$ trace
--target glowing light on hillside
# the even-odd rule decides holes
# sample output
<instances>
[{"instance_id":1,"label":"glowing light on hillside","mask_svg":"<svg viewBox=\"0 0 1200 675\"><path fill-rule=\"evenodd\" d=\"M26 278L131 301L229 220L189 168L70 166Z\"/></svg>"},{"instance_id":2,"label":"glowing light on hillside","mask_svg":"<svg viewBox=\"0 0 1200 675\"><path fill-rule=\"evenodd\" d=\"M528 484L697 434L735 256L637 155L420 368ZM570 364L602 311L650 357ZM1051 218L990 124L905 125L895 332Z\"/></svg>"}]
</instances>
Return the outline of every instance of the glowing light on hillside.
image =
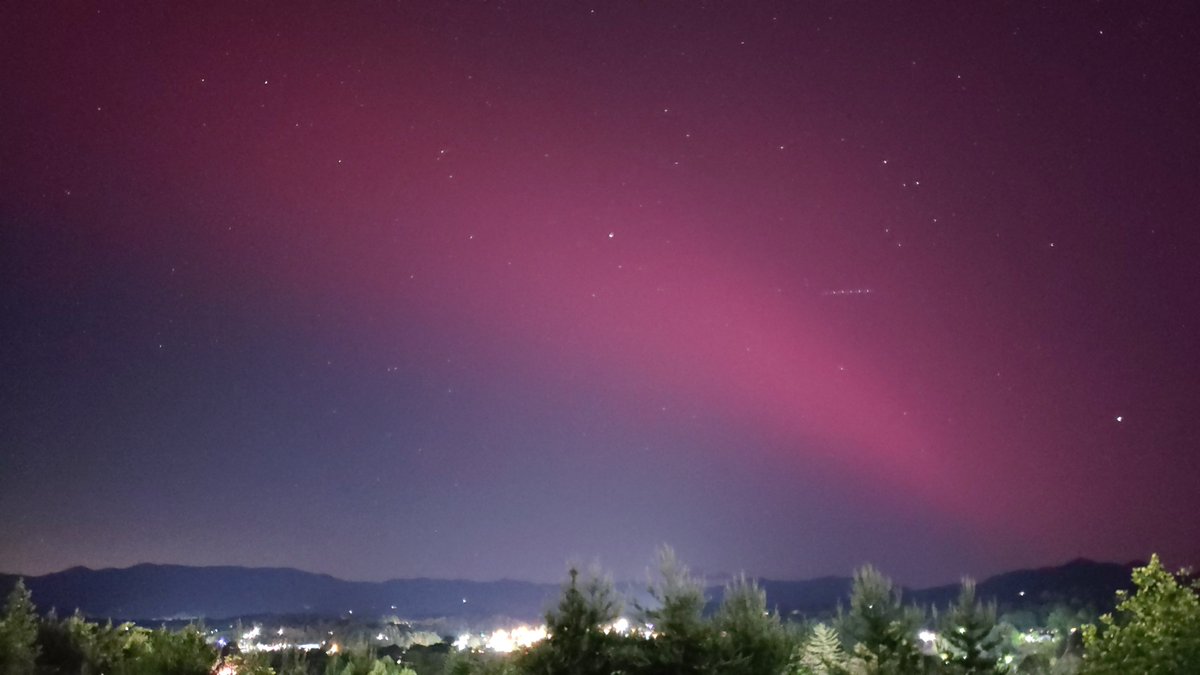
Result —
<instances>
[{"instance_id":1,"label":"glowing light on hillside","mask_svg":"<svg viewBox=\"0 0 1200 675\"><path fill-rule=\"evenodd\" d=\"M462 651L470 649L481 650L497 653L507 653L532 646L550 637L546 625L531 626L527 625L520 625L510 629L497 629L488 634L478 634L464 633L457 636L452 645L455 650ZM621 617L611 623L600 627L603 632L624 635L637 635L647 639L656 637L652 625L636 626L627 618Z\"/></svg>"},{"instance_id":2,"label":"glowing light on hillside","mask_svg":"<svg viewBox=\"0 0 1200 675\"><path fill-rule=\"evenodd\" d=\"M508 653L520 648L526 648L547 638L546 626L531 627L523 625L509 630L497 629L488 637L484 645L487 650L499 653Z\"/></svg>"}]
</instances>

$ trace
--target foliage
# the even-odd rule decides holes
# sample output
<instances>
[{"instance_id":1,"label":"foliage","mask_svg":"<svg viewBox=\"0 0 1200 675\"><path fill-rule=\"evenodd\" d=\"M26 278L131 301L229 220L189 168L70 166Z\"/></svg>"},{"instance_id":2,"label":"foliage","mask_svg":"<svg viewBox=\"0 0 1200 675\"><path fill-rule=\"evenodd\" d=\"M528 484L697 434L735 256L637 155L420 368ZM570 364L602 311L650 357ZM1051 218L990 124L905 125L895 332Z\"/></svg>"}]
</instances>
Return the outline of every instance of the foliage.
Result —
<instances>
[{"instance_id":1,"label":"foliage","mask_svg":"<svg viewBox=\"0 0 1200 675\"><path fill-rule=\"evenodd\" d=\"M0 621L0 672L4 675L33 675L39 652L37 641L38 633L38 619L30 592L26 587L22 579L18 579L7 598L3 617Z\"/></svg>"},{"instance_id":2,"label":"foliage","mask_svg":"<svg viewBox=\"0 0 1200 675\"><path fill-rule=\"evenodd\" d=\"M613 670L608 662L611 654L610 646L619 637L608 633L603 629L618 617L620 609L619 601L609 581L594 574L580 582L578 571L572 567L569 573L570 579L563 591L559 604L546 615L548 638L529 651L521 661L524 672L551 675L562 673L607 675Z\"/></svg>"},{"instance_id":3,"label":"foliage","mask_svg":"<svg viewBox=\"0 0 1200 675\"><path fill-rule=\"evenodd\" d=\"M243 653L230 658L229 661L239 675L275 675L275 671L271 664L270 654L261 652L253 652L249 653Z\"/></svg>"},{"instance_id":4,"label":"foliage","mask_svg":"<svg viewBox=\"0 0 1200 675\"><path fill-rule=\"evenodd\" d=\"M217 659L217 652L213 647L206 643L204 635L199 626L191 625L177 632L161 629L148 632L140 653L126 663L124 672L128 675L157 675L168 673L175 675L207 675Z\"/></svg>"},{"instance_id":5,"label":"foliage","mask_svg":"<svg viewBox=\"0 0 1200 675\"><path fill-rule=\"evenodd\" d=\"M940 622L939 633L940 648L949 672L970 675L980 675L997 673L997 665L1001 657L1000 650L1003 637L996 624L996 608L994 604L985 605L976 599L975 584L972 579L963 579L958 601L950 606Z\"/></svg>"},{"instance_id":6,"label":"foliage","mask_svg":"<svg viewBox=\"0 0 1200 675\"><path fill-rule=\"evenodd\" d=\"M443 673L447 675L518 675L527 671L519 667L513 660L500 656L488 655L466 650L460 652L456 652L447 659ZM420 671L422 675L425 675L426 671Z\"/></svg>"},{"instance_id":7,"label":"foliage","mask_svg":"<svg viewBox=\"0 0 1200 675\"><path fill-rule=\"evenodd\" d=\"M1046 628L1060 635L1067 635L1084 625L1094 623L1098 620L1098 613L1094 608L1087 606L1073 607L1060 603L1051 608L1042 624Z\"/></svg>"},{"instance_id":8,"label":"foliage","mask_svg":"<svg viewBox=\"0 0 1200 675\"><path fill-rule=\"evenodd\" d=\"M1117 675L1131 673L1150 675L1180 675L1196 673L1200 663L1200 602L1195 585L1184 584L1162 566L1156 554L1148 564L1133 571L1134 595L1119 592L1116 613L1101 616L1099 626L1089 625L1082 627L1085 649L1082 673L1086 675Z\"/></svg>"},{"instance_id":9,"label":"foliage","mask_svg":"<svg viewBox=\"0 0 1200 675\"><path fill-rule=\"evenodd\" d=\"M786 666L792 646L777 614L767 611L765 591L743 574L725 589L723 600L713 619L713 630L716 634L715 659L717 672L727 675L756 675L762 673L779 673Z\"/></svg>"},{"instance_id":10,"label":"foliage","mask_svg":"<svg viewBox=\"0 0 1200 675\"><path fill-rule=\"evenodd\" d=\"M409 647L401 665L365 646L332 654L294 650L278 653L233 654L225 660L242 675L621 675L980 675L984 674L1093 675L1194 675L1200 662L1200 587L1164 570L1157 556L1133 573L1134 594L1118 593L1116 613L1102 617L1099 624L1073 628L1086 619L1087 608L1064 605L1044 618L1056 627L1021 632L1009 624L997 624L995 605L978 601L973 582L965 579L957 601L936 619L943 662L921 657L916 635L924 617L918 608L904 607L890 580L868 565L855 572L849 610L839 612L838 629L818 623L801 640L793 636L798 624L786 624L767 608L765 591L743 575L726 588L723 601L711 617L706 617L703 587L666 547L658 555L658 574L648 590L656 602L649 608L638 607L639 617L653 634L621 635L610 628L620 613L621 601L608 580L595 573L582 577L573 569L557 605L546 613L548 639L513 656L467 651L450 653L448 644ZM28 589L19 581L8 596L0 626L0 675L209 675L218 656L200 627L190 626L178 632L91 622L78 613L61 620L53 614L39 620ZM1059 642L1051 636L1071 631Z\"/></svg>"},{"instance_id":11,"label":"foliage","mask_svg":"<svg viewBox=\"0 0 1200 675\"><path fill-rule=\"evenodd\" d=\"M801 645L794 650L784 671L785 675L848 675L849 660L841 645L836 629L819 622Z\"/></svg>"},{"instance_id":12,"label":"foliage","mask_svg":"<svg viewBox=\"0 0 1200 675\"><path fill-rule=\"evenodd\" d=\"M445 661L443 671L447 675L472 675L477 673L485 667L481 657L470 650L452 652Z\"/></svg>"},{"instance_id":13,"label":"foliage","mask_svg":"<svg viewBox=\"0 0 1200 675\"><path fill-rule=\"evenodd\" d=\"M90 622L78 612L60 622L54 615L48 616L39 626L38 641L42 648L42 655L39 663L42 671L88 675L123 672L128 669L130 661L140 657L145 651L149 632L128 622L114 627L111 622L101 624Z\"/></svg>"},{"instance_id":14,"label":"foliage","mask_svg":"<svg viewBox=\"0 0 1200 675\"><path fill-rule=\"evenodd\" d=\"M279 658L279 666L277 670L278 675L308 675L309 671L305 652L299 649L292 648L282 651Z\"/></svg>"},{"instance_id":15,"label":"foliage","mask_svg":"<svg viewBox=\"0 0 1200 675\"><path fill-rule=\"evenodd\" d=\"M922 658L916 642L916 636L923 614L915 608L902 607L900 590L893 588L892 581L868 564L856 571L853 578L849 612L840 617L839 631L852 649L851 669L871 675L902 675L921 672Z\"/></svg>"},{"instance_id":16,"label":"foliage","mask_svg":"<svg viewBox=\"0 0 1200 675\"><path fill-rule=\"evenodd\" d=\"M658 605L654 608L641 608L641 619L656 635L646 651L647 658L646 669L650 672L669 672L681 675L711 672L711 650L713 642L711 627L704 622L703 612L706 602L703 587L691 574L689 569L678 560L673 549L664 545L657 553L658 578L651 583L648 591Z\"/></svg>"},{"instance_id":17,"label":"foliage","mask_svg":"<svg viewBox=\"0 0 1200 675\"><path fill-rule=\"evenodd\" d=\"M421 675L434 675L447 672L446 663L452 656L452 646L447 642L442 642L432 645L414 645L405 652L403 657L404 663Z\"/></svg>"},{"instance_id":18,"label":"foliage","mask_svg":"<svg viewBox=\"0 0 1200 675\"><path fill-rule=\"evenodd\" d=\"M366 648L356 648L338 652L326 660L325 671L326 675L415 675L411 669L400 665L390 658L384 657L377 657L373 650Z\"/></svg>"}]
</instances>

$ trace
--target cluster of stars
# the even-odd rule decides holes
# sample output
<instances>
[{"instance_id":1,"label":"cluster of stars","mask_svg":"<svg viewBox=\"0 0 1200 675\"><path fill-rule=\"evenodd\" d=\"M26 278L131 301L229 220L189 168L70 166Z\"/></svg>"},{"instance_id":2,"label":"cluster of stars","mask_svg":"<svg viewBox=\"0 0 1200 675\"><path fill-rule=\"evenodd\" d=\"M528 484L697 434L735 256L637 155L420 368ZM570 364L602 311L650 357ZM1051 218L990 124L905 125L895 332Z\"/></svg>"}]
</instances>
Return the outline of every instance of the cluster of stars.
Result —
<instances>
[{"instance_id":1,"label":"cluster of stars","mask_svg":"<svg viewBox=\"0 0 1200 675\"><path fill-rule=\"evenodd\" d=\"M869 288L848 288L844 289L826 290L821 293L822 296L844 296L867 295L873 293L873 289Z\"/></svg>"}]
</instances>

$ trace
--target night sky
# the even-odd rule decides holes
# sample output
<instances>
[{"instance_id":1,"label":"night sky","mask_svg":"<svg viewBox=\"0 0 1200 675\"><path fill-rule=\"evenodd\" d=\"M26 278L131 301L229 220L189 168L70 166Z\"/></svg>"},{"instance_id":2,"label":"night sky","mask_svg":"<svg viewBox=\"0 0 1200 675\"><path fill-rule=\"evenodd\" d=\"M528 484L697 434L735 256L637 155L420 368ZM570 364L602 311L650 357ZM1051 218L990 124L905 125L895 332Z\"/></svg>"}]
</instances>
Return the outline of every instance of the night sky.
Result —
<instances>
[{"instance_id":1,"label":"night sky","mask_svg":"<svg viewBox=\"0 0 1200 675\"><path fill-rule=\"evenodd\" d=\"M559 580L569 559L596 560L619 578L638 578L661 542L698 570L793 578L846 573L868 560L905 583L938 583L1085 556L1127 562L1159 551L1170 565L1200 562L1200 46L1197 3L655 2L6 3L0 24L0 570L36 574L79 564L95 567L150 562L292 566L358 580L410 576Z\"/></svg>"}]
</instances>

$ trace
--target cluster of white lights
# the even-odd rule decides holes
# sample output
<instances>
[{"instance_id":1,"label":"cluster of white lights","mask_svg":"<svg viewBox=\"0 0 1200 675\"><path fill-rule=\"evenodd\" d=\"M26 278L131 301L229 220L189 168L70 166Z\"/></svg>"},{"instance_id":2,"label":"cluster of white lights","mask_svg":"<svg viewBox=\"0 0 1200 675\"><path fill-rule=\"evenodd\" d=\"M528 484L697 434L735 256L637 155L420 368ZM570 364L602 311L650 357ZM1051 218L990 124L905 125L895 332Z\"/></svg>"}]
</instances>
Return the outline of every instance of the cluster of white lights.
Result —
<instances>
[{"instance_id":1,"label":"cluster of white lights","mask_svg":"<svg viewBox=\"0 0 1200 675\"><path fill-rule=\"evenodd\" d=\"M549 635L546 625L533 626L521 625L511 629L497 629L490 634L459 634L452 646L459 651L470 649L479 649L497 653L509 653L518 649L526 648L545 640ZM627 618L621 617L601 628L605 633L615 633L623 635L636 634L648 639L655 636L652 624L635 628Z\"/></svg>"},{"instance_id":2,"label":"cluster of white lights","mask_svg":"<svg viewBox=\"0 0 1200 675\"><path fill-rule=\"evenodd\" d=\"M507 653L533 645L547 638L547 630L545 625L535 626L521 625L511 629L496 629L490 634L472 634L468 633L460 634L454 642L453 647L459 651L470 649L484 650L497 653Z\"/></svg>"},{"instance_id":3,"label":"cluster of white lights","mask_svg":"<svg viewBox=\"0 0 1200 675\"><path fill-rule=\"evenodd\" d=\"M264 643L251 642L239 645L242 651L252 652L259 651L274 652L283 650L294 649L305 651L320 649L322 645L319 643L298 643L282 642Z\"/></svg>"},{"instance_id":4,"label":"cluster of white lights","mask_svg":"<svg viewBox=\"0 0 1200 675\"><path fill-rule=\"evenodd\" d=\"M452 645L456 650L479 649L497 653L508 653L535 645L549 637L546 625L531 626L521 625L511 629L496 629L490 634L475 634L465 633L458 636ZM272 652L289 649L313 650L322 649L322 643L292 643L286 642L260 643L255 640L261 635L261 626L257 626L242 634L241 647L244 651L263 651ZM656 637L652 623L635 627L627 618L621 617L611 623L602 627L603 632L624 635L636 634L648 640ZM1050 632L1031 630L1022 634L1022 640L1027 643L1052 641L1054 637ZM927 645L932 645L938 641L938 633L923 628L917 635L918 639ZM231 666L224 664L217 675L236 675ZM331 642L326 650L330 654L337 654L340 646ZM380 632L375 638L383 641L387 637ZM282 636L284 631L281 627L275 634Z\"/></svg>"},{"instance_id":5,"label":"cluster of white lights","mask_svg":"<svg viewBox=\"0 0 1200 675\"><path fill-rule=\"evenodd\" d=\"M1031 630L1022 634L1021 638L1024 643L1039 643L1052 642L1056 640L1056 636L1052 632L1044 631Z\"/></svg>"},{"instance_id":6,"label":"cluster of white lights","mask_svg":"<svg viewBox=\"0 0 1200 675\"><path fill-rule=\"evenodd\" d=\"M498 653L508 653L521 648L526 648L547 638L546 626L542 625L537 627L519 626L511 630L497 629L488 637L484 645L486 650Z\"/></svg>"},{"instance_id":7,"label":"cluster of white lights","mask_svg":"<svg viewBox=\"0 0 1200 675\"><path fill-rule=\"evenodd\" d=\"M242 651L251 652L263 651L272 652L290 649L297 649L306 651L311 650L322 649L322 643L294 643L281 640L268 643L259 642L258 638L262 636L262 625L256 625L240 635L239 647ZM284 636L284 628L281 627L275 631L275 636ZM217 644L224 646L225 642L223 638L217 640Z\"/></svg>"},{"instance_id":8,"label":"cluster of white lights","mask_svg":"<svg viewBox=\"0 0 1200 675\"><path fill-rule=\"evenodd\" d=\"M609 633L616 633L622 635L629 635L633 634L648 639L654 638L657 634L653 630L653 624L647 624L635 627L626 617L621 617L610 624L603 627L604 632Z\"/></svg>"}]
</instances>

